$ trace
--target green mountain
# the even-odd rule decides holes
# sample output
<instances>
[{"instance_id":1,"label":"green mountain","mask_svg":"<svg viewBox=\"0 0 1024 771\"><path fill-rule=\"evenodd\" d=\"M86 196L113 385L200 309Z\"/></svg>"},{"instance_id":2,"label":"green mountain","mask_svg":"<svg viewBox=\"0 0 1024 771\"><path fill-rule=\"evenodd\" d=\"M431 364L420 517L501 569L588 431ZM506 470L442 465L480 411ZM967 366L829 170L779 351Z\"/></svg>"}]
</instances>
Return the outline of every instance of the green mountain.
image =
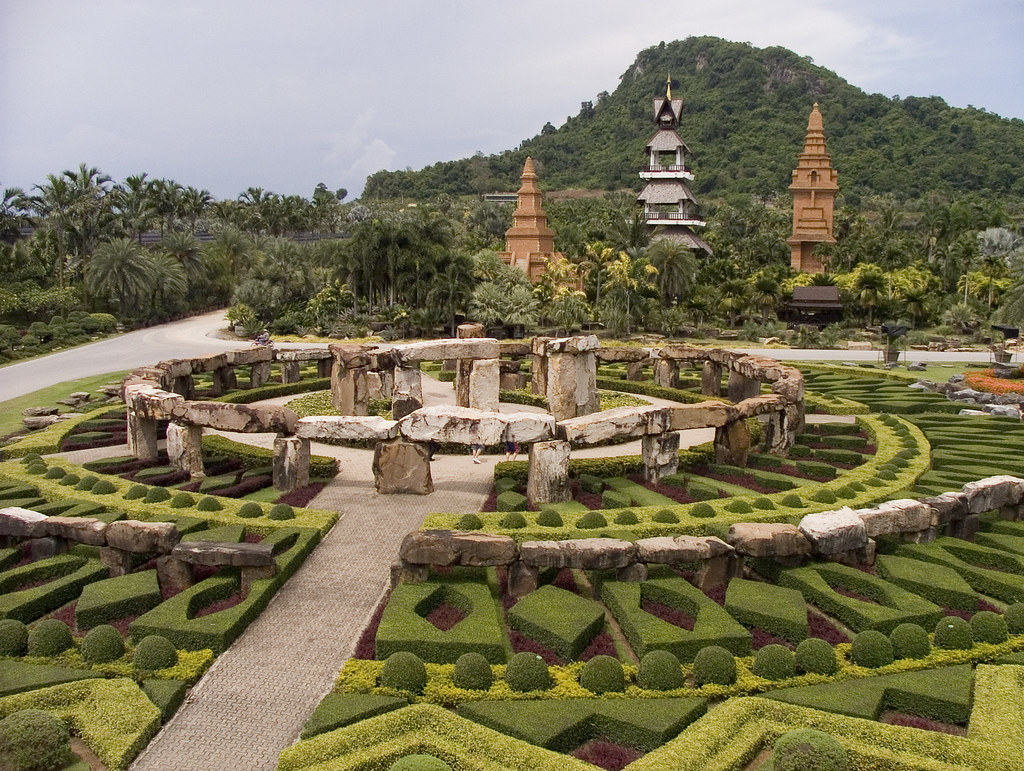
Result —
<instances>
[{"instance_id":1,"label":"green mountain","mask_svg":"<svg viewBox=\"0 0 1024 771\"><path fill-rule=\"evenodd\" d=\"M766 195L785 191L799 153L812 103L820 102L830 154L849 203L866 194L893 194L899 198L915 198L933 192L948 194L977 191L987 196L1024 197L1024 120L1006 119L982 109L949 107L940 97L892 97L866 93L835 74L782 47L758 48L711 37L694 37L642 50L612 93L604 92L556 129L548 123L539 135L524 141L517 150L436 164L418 171L380 171L367 178L365 198L430 197L443 192L452 195L517 189L524 158L530 154L537 162L545 188L639 189L646 140L654 133L651 99L664 94L666 76L672 74L674 95L686 101L679 133L694 152L695 193L718 198L739 192Z\"/></svg>"}]
</instances>

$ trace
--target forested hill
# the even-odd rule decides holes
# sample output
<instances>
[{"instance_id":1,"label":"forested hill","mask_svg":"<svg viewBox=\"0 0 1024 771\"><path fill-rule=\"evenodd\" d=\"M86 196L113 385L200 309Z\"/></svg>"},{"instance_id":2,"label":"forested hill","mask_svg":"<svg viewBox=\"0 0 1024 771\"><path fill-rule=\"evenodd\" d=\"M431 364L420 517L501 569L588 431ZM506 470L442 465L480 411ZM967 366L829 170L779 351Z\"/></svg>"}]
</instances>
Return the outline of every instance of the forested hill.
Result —
<instances>
[{"instance_id":1,"label":"forested hill","mask_svg":"<svg viewBox=\"0 0 1024 771\"><path fill-rule=\"evenodd\" d=\"M364 198L431 197L443 192L453 195L517 189L523 161L530 154L539 163L542 186L548 189L588 188L615 189L639 187L638 171L645 161L644 146L654 130L651 98L663 94L668 73L674 78L673 96L686 100L680 133L694 153L695 191L703 196L725 197L732 193L771 194L785 190L800 151L812 103L820 102L828 145L843 191L851 202L868 193L891 193L904 200L935 192L981 191L990 196L1024 197L1024 121L1004 118L977 108L951 108L939 97L892 97L868 93L783 47L759 48L710 37L694 37L642 50L612 93L604 92L556 129L550 124L516 150L433 165L420 171L377 172L367 179Z\"/></svg>"}]
</instances>

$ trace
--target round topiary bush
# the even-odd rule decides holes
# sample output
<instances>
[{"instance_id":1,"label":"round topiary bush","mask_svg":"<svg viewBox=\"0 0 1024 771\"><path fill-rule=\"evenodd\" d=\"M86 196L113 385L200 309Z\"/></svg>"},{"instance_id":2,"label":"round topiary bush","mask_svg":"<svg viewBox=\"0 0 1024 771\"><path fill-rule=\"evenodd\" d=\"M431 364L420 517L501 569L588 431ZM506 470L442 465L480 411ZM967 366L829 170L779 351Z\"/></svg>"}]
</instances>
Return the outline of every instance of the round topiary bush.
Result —
<instances>
[{"instance_id":1,"label":"round topiary bush","mask_svg":"<svg viewBox=\"0 0 1024 771\"><path fill-rule=\"evenodd\" d=\"M614 518L614 523L622 525L634 525L638 523L638 519L636 515L632 510L626 509L617 513Z\"/></svg>"},{"instance_id":2,"label":"round topiary bush","mask_svg":"<svg viewBox=\"0 0 1024 771\"><path fill-rule=\"evenodd\" d=\"M168 505L172 508L185 508L193 506L195 503L195 497L186 492L178 492L171 498Z\"/></svg>"},{"instance_id":3,"label":"round topiary bush","mask_svg":"<svg viewBox=\"0 0 1024 771\"><path fill-rule=\"evenodd\" d=\"M204 496L196 505L196 509L200 511L218 511L223 509L222 503L216 498L212 496Z\"/></svg>"},{"instance_id":4,"label":"round topiary bush","mask_svg":"<svg viewBox=\"0 0 1024 771\"><path fill-rule=\"evenodd\" d=\"M499 523L500 526L507 529L520 529L526 527L527 521L524 515L520 512L507 512L502 518Z\"/></svg>"},{"instance_id":5,"label":"round topiary bush","mask_svg":"<svg viewBox=\"0 0 1024 771\"><path fill-rule=\"evenodd\" d=\"M798 644L795 654L795 661L797 669L803 673L812 673L826 675L833 675L837 670L838 666L834 649L828 642L819 638L807 638Z\"/></svg>"},{"instance_id":6,"label":"round topiary bush","mask_svg":"<svg viewBox=\"0 0 1024 771\"><path fill-rule=\"evenodd\" d=\"M876 472L875 477L880 480L891 481L896 479L896 473L890 469L883 468L879 468Z\"/></svg>"},{"instance_id":7,"label":"round topiary bush","mask_svg":"<svg viewBox=\"0 0 1024 771\"><path fill-rule=\"evenodd\" d=\"M1005 642L1008 638L1008 627L1003 616L990 611L981 611L974 614L970 620L969 624L975 641L994 644Z\"/></svg>"},{"instance_id":8,"label":"round topiary bush","mask_svg":"<svg viewBox=\"0 0 1024 771\"><path fill-rule=\"evenodd\" d=\"M72 647L72 637L68 625L62 621L55 619L45 619L36 624L28 633L28 656L54 656Z\"/></svg>"},{"instance_id":9,"label":"round topiary bush","mask_svg":"<svg viewBox=\"0 0 1024 771\"><path fill-rule=\"evenodd\" d=\"M60 479L65 476L68 472L64 469L60 467L53 467L47 469L46 473L44 474L44 478L49 479Z\"/></svg>"},{"instance_id":10,"label":"round topiary bush","mask_svg":"<svg viewBox=\"0 0 1024 771\"><path fill-rule=\"evenodd\" d=\"M726 510L735 513L744 514L751 513L753 509L749 502L739 499L731 502L726 505Z\"/></svg>"},{"instance_id":11,"label":"round topiary bush","mask_svg":"<svg viewBox=\"0 0 1024 771\"><path fill-rule=\"evenodd\" d=\"M273 505L267 517L272 520L288 520L296 518L294 510L290 505L281 503Z\"/></svg>"},{"instance_id":12,"label":"round topiary bush","mask_svg":"<svg viewBox=\"0 0 1024 771\"><path fill-rule=\"evenodd\" d=\"M22 622L15 619L2 619L0 623L0 655L19 656L25 653L28 641L28 627Z\"/></svg>"},{"instance_id":13,"label":"round topiary bush","mask_svg":"<svg viewBox=\"0 0 1024 771\"><path fill-rule=\"evenodd\" d=\"M505 681L512 690L523 692L539 690L546 690L551 687L552 681L547 665L541 657L534 653L524 651L514 655L506 666Z\"/></svg>"},{"instance_id":14,"label":"round topiary bush","mask_svg":"<svg viewBox=\"0 0 1024 771\"><path fill-rule=\"evenodd\" d=\"M816 729L804 728L787 732L775 740L773 758L775 771L845 771L848 767L848 758L845 750L835 738Z\"/></svg>"},{"instance_id":15,"label":"round topiary bush","mask_svg":"<svg viewBox=\"0 0 1024 771\"><path fill-rule=\"evenodd\" d=\"M139 484L134 484L124 493L124 498L127 500L136 500L145 498L149 489L145 485Z\"/></svg>"},{"instance_id":16,"label":"round topiary bush","mask_svg":"<svg viewBox=\"0 0 1024 771\"><path fill-rule=\"evenodd\" d=\"M59 484L66 486L77 486L81 482L81 478L77 474L71 473L67 473L59 479Z\"/></svg>"},{"instance_id":17,"label":"round topiary bush","mask_svg":"<svg viewBox=\"0 0 1024 771\"><path fill-rule=\"evenodd\" d=\"M684 687L685 682L680 663L677 657L669 651L655 650L647 653L640 661L637 677L637 683L643 690L670 690Z\"/></svg>"},{"instance_id":18,"label":"round topiary bush","mask_svg":"<svg viewBox=\"0 0 1024 771\"><path fill-rule=\"evenodd\" d=\"M795 676L796 670L796 664L794 652L781 644L770 644L759 649L756 653L752 670L754 674L773 681L785 679Z\"/></svg>"},{"instance_id":19,"label":"round topiary bush","mask_svg":"<svg viewBox=\"0 0 1024 771\"><path fill-rule=\"evenodd\" d=\"M781 498L780 503L784 506L791 508L803 508L805 505L799 495L791 493Z\"/></svg>"},{"instance_id":20,"label":"round topiary bush","mask_svg":"<svg viewBox=\"0 0 1024 771\"><path fill-rule=\"evenodd\" d=\"M133 665L136 670L159 670L174 666L178 660L177 652L173 644L165 637L158 635L149 635L141 640L135 649L133 657Z\"/></svg>"},{"instance_id":21,"label":"round topiary bush","mask_svg":"<svg viewBox=\"0 0 1024 771\"><path fill-rule=\"evenodd\" d=\"M125 645L120 633L113 626L104 624L95 627L88 632L83 639L80 650L83 660L89 663L104 663L116 660L122 657L125 652Z\"/></svg>"},{"instance_id":22,"label":"round topiary bush","mask_svg":"<svg viewBox=\"0 0 1024 771\"><path fill-rule=\"evenodd\" d=\"M889 634L889 639L892 646L894 658L899 659L918 659L926 657L931 651L931 643L926 630L919 625L910 623L901 623Z\"/></svg>"},{"instance_id":23,"label":"round topiary bush","mask_svg":"<svg viewBox=\"0 0 1024 771\"><path fill-rule=\"evenodd\" d=\"M14 713L0 721L0 767L6 771L49 771L62 768L71 761L70 734L64 722L48 712L35 709L25 709Z\"/></svg>"},{"instance_id":24,"label":"round topiary bush","mask_svg":"<svg viewBox=\"0 0 1024 771\"><path fill-rule=\"evenodd\" d=\"M75 487L75 489L83 491L89 491L100 480L97 476L89 474L81 478Z\"/></svg>"},{"instance_id":25,"label":"round topiary bush","mask_svg":"<svg viewBox=\"0 0 1024 771\"><path fill-rule=\"evenodd\" d=\"M236 515L242 518L256 518L263 515L263 509L261 505L253 501L248 501L242 505Z\"/></svg>"},{"instance_id":26,"label":"round topiary bush","mask_svg":"<svg viewBox=\"0 0 1024 771\"><path fill-rule=\"evenodd\" d=\"M818 490L811 496L811 500L822 503L833 503L837 502L837 496L830 488L822 488Z\"/></svg>"},{"instance_id":27,"label":"round topiary bush","mask_svg":"<svg viewBox=\"0 0 1024 771\"><path fill-rule=\"evenodd\" d=\"M971 625L963 619L955 616L946 616L937 623L934 632L934 643L936 648L948 650L966 650L973 647L974 640Z\"/></svg>"},{"instance_id":28,"label":"round topiary bush","mask_svg":"<svg viewBox=\"0 0 1024 771\"><path fill-rule=\"evenodd\" d=\"M44 475L47 471L47 465L42 461L37 461L27 465L26 470L29 473L35 475Z\"/></svg>"},{"instance_id":29,"label":"round topiary bush","mask_svg":"<svg viewBox=\"0 0 1024 771\"><path fill-rule=\"evenodd\" d=\"M560 527L564 525L563 519L557 511L550 509L545 509L540 512L537 517L537 525L545 527Z\"/></svg>"},{"instance_id":30,"label":"round topiary bush","mask_svg":"<svg viewBox=\"0 0 1024 771\"><path fill-rule=\"evenodd\" d=\"M423 754L415 754L401 757L389 766L388 771L452 771L451 766L441 759L431 755Z\"/></svg>"},{"instance_id":31,"label":"round topiary bush","mask_svg":"<svg viewBox=\"0 0 1024 771\"><path fill-rule=\"evenodd\" d=\"M483 528L483 520L476 514L469 513L463 515L460 518L456 526L458 530L469 531L479 530Z\"/></svg>"},{"instance_id":32,"label":"round topiary bush","mask_svg":"<svg viewBox=\"0 0 1024 771\"><path fill-rule=\"evenodd\" d=\"M91 493L99 495L107 495L116 492L116 487L111 480L101 479L91 488Z\"/></svg>"},{"instance_id":33,"label":"round topiary bush","mask_svg":"<svg viewBox=\"0 0 1024 771\"><path fill-rule=\"evenodd\" d=\"M424 663L419 657L409 651L398 651L387 658L380 674L380 686L388 688L409 691L413 693L422 693L427 681L427 676Z\"/></svg>"},{"instance_id":34,"label":"round topiary bush","mask_svg":"<svg viewBox=\"0 0 1024 771\"><path fill-rule=\"evenodd\" d=\"M482 654L471 652L461 655L455 662L453 673L453 681L456 687L472 690L488 691L493 683L493 674L490 664Z\"/></svg>"},{"instance_id":35,"label":"round topiary bush","mask_svg":"<svg viewBox=\"0 0 1024 771\"><path fill-rule=\"evenodd\" d=\"M775 509L775 504L769 499L765 497L759 497L753 500L752 505L755 509L762 510L771 510Z\"/></svg>"},{"instance_id":36,"label":"round topiary bush","mask_svg":"<svg viewBox=\"0 0 1024 771\"><path fill-rule=\"evenodd\" d=\"M893 647L887 636L878 630L866 630L855 635L852 641L851 656L852 661L859 666L871 668L876 668L893 663L894 657Z\"/></svg>"},{"instance_id":37,"label":"round topiary bush","mask_svg":"<svg viewBox=\"0 0 1024 771\"><path fill-rule=\"evenodd\" d=\"M712 518L716 516L715 510L708 503L701 502L693 506L689 511L690 516L697 518Z\"/></svg>"},{"instance_id":38,"label":"round topiary bush","mask_svg":"<svg viewBox=\"0 0 1024 771\"><path fill-rule=\"evenodd\" d=\"M21 461L26 466L32 463L37 462L42 462L42 457L39 453L31 452L22 456Z\"/></svg>"},{"instance_id":39,"label":"round topiary bush","mask_svg":"<svg viewBox=\"0 0 1024 771\"><path fill-rule=\"evenodd\" d=\"M155 486L148 489L144 497L145 503L159 503L167 500L171 497L171 493L164 487Z\"/></svg>"},{"instance_id":40,"label":"round topiary bush","mask_svg":"<svg viewBox=\"0 0 1024 771\"><path fill-rule=\"evenodd\" d=\"M662 509L654 514L652 517L652 521L662 523L679 523L679 518L671 509Z\"/></svg>"},{"instance_id":41,"label":"round topiary bush","mask_svg":"<svg viewBox=\"0 0 1024 771\"><path fill-rule=\"evenodd\" d=\"M617 659L607 655L596 655L585 664L580 676L580 684L588 690L596 694L602 694L608 692L623 692L625 688L625 676L621 662Z\"/></svg>"},{"instance_id":42,"label":"round topiary bush","mask_svg":"<svg viewBox=\"0 0 1024 771\"><path fill-rule=\"evenodd\" d=\"M711 645L699 650L693 662L693 677L694 683L697 687L707 684L729 685L736 681L736 667L735 656L729 651L719 646Z\"/></svg>"},{"instance_id":43,"label":"round topiary bush","mask_svg":"<svg viewBox=\"0 0 1024 771\"><path fill-rule=\"evenodd\" d=\"M607 520L603 515L596 511L590 511L583 515L576 523L577 529L595 529L607 526Z\"/></svg>"},{"instance_id":44,"label":"round topiary bush","mask_svg":"<svg viewBox=\"0 0 1024 771\"><path fill-rule=\"evenodd\" d=\"M1008 632L1011 634L1019 634L1024 633L1024 603L1014 603L1006 608L1004 612L1004 618L1006 622Z\"/></svg>"}]
</instances>

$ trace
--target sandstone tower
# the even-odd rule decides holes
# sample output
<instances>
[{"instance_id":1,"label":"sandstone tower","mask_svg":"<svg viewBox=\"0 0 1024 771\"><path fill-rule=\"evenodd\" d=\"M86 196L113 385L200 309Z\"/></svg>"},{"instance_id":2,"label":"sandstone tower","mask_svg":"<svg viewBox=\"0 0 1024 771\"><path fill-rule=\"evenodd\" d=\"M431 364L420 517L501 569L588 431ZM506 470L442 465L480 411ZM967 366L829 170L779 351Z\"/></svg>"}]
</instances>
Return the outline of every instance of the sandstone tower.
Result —
<instances>
[{"instance_id":1,"label":"sandstone tower","mask_svg":"<svg viewBox=\"0 0 1024 771\"><path fill-rule=\"evenodd\" d=\"M537 176L532 159L528 157L525 162L521 178L522 184L518 192L518 204L513 214L513 226L506 231L506 250L498 254L505 263L523 270L532 283L537 283L544 272L547 260L564 259L564 254L554 252L554 231L547 226L547 218L542 206L542 195L537 185Z\"/></svg>"},{"instance_id":2,"label":"sandstone tower","mask_svg":"<svg viewBox=\"0 0 1024 771\"><path fill-rule=\"evenodd\" d=\"M796 271L810 273L821 273L824 267L821 259L812 253L817 243L836 243L833 233L833 221L834 199L838 190L837 173L831 166L831 158L826 148L822 117L816 102L810 114L803 152L799 156L798 166L793 173L793 181L789 187L793 196L793 234L787 241L791 246L791 266Z\"/></svg>"}]
</instances>

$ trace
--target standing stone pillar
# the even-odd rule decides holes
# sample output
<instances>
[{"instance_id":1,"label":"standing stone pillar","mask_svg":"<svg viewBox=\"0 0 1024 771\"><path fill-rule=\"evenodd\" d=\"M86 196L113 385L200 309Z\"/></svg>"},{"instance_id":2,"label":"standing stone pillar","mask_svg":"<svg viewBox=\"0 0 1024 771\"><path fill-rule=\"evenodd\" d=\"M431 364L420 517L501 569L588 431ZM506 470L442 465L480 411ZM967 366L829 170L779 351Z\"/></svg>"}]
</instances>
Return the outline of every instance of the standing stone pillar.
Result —
<instances>
[{"instance_id":1,"label":"standing stone pillar","mask_svg":"<svg viewBox=\"0 0 1024 771\"><path fill-rule=\"evenodd\" d=\"M191 374L186 374L173 378L171 391L180 395L186 400L190 400L194 398L194 382Z\"/></svg>"},{"instance_id":2,"label":"standing stone pillar","mask_svg":"<svg viewBox=\"0 0 1024 771\"><path fill-rule=\"evenodd\" d=\"M295 360L288 360L286 361L281 361L281 383L290 383L297 382L301 379L300 372L300 362Z\"/></svg>"},{"instance_id":3,"label":"standing stone pillar","mask_svg":"<svg viewBox=\"0 0 1024 771\"><path fill-rule=\"evenodd\" d=\"M546 395L549 411L558 421L593 413L599 410L599 398L596 383L596 357L594 351L600 346L595 336L579 336L552 340L546 343L547 357L547 382Z\"/></svg>"},{"instance_id":4,"label":"standing stone pillar","mask_svg":"<svg viewBox=\"0 0 1024 771\"><path fill-rule=\"evenodd\" d=\"M322 358L317 360L317 376L321 378L331 377L333 366L333 358Z\"/></svg>"},{"instance_id":5,"label":"standing stone pillar","mask_svg":"<svg viewBox=\"0 0 1024 771\"><path fill-rule=\"evenodd\" d=\"M421 372L417 364L406 367L395 367L393 378L392 415L394 420L399 420L423 406Z\"/></svg>"},{"instance_id":6,"label":"standing stone pillar","mask_svg":"<svg viewBox=\"0 0 1024 771\"><path fill-rule=\"evenodd\" d=\"M654 380L656 385L669 388L677 388L679 384L679 365L677 360L663 358L656 361L654 367Z\"/></svg>"},{"instance_id":7,"label":"standing stone pillar","mask_svg":"<svg viewBox=\"0 0 1024 771\"><path fill-rule=\"evenodd\" d=\"M198 426L184 425L171 422L168 426L166 433L166 448L169 462L180 470L189 473L192 478L204 476L201 441L202 437L202 428Z\"/></svg>"},{"instance_id":8,"label":"standing stone pillar","mask_svg":"<svg viewBox=\"0 0 1024 771\"><path fill-rule=\"evenodd\" d=\"M742 467L746 465L750 447L750 432L744 420L738 420L716 428L714 443L717 462Z\"/></svg>"},{"instance_id":9,"label":"standing stone pillar","mask_svg":"<svg viewBox=\"0 0 1024 771\"><path fill-rule=\"evenodd\" d=\"M219 396L231 389L237 386L234 376L234 371L232 367L224 366L213 370L211 374L211 396Z\"/></svg>"},{"instance_id":10,"label":"standing stone pillar","mask_svg":"<svg viewBox=\"0 0 1024 771\"><path fill-rule=\"evenodd\" d=\"M138 416L130 408L127 414L128 443L129 451L137 458L141 460L154 460L158 458L158 427L157 420Z\"/></svg>"},{"instance_id":11,"label":"standing stone pillar","mask_svg":"<svg viewBox=\"0 0 1024 771\"><path fill-rule=\"evenodd\" d=\"M705 361L703 364L701 378L701 393L707 396L720 397L722 389L721 385L722 373L722 367L721 363L712 361Z\"/></svg>"},{"instance_id":12,"label":"standing stone pillar","mask_svg":"<svg viewBox=\"0 0 1024 771\"><path fill-rule=\"evenodd\" d=\"M400 438L378 442L375 448L372 468L374 476L376 489L379 494L431 494L433 490L428 447L426 443L413 442Z\"/></svg>"},{"instance_id":13,"label":"standing stone pillar","mask_svg":"<svg viewBox=\"0 0 1024 771\"><path fill-rule=\"evenodd\" d=\"M471 367L468 380L468 406L476 409L495 412L499 411L500 359L480 359L471 361Z\"/></svg>"},{"instance_id":14,"label":"standing stone pillar","mask_svg":"<svg viewBox=\"0 0 1024 771\"><path fill-rule=\"evenodd\" d=\"M252 363L250 378L250 388L259 388L269 382L271 375L271 364L269 361Z\"/></svg>"},{"instance_id":15,"label":"standing stone pillar","mask_svg":"<svg viewBox=\"0 0 1024 771\"><path fill-rule=\"evenodd\" d=\"M548 365L546 344L551 338L543 337L534 337L531 343L532 354L531 359L531 393L538 395L547 395L547 379Z\"/></svg>"},{"instance_id":16,"label":"standing stone pillar","mask_svg":"<svg viewBox=\"0 0 1024 771\"><path fill-rule=\"evenodd\" d=\"M656 434L647 434L642 437L642 456L644 467L644 479L649 482L657 482L665 476L676 473L678 469L680 440L680 432L673 431Z\"/></svg>"},{"instance_id":17,"label":"standing stone pillar","mask_svg":"<svg viewBox=\"0 0 1024 771\"><path fill-rule=\"evenodd\" d=\"M456 375L455 379L456 405L463 407L471 407L470 391L471 387L470 383L474 361L470 359L457 359L455 369ZM485 326L475 322L458 325L456 337L460 339L482 338L486 336Z\"/></svg>"},{"instance_id":18,"label":"standing stone pillar","mask_svg":"<svg viewBox=\"0 0 1024 771\"><path fill-rule=\"evenodd\" d=\"M332 405L343 415L368 415L367 375L369 364L369 357L359 346L349 345L332 345L331 349L335 359L331 377Z\"/></svg>"},{"instance_id":19,"label":"standing stone pillar","mask_svg":"<svg viewBox=\"0 0 1024 771\"><path fill-rule=\"evenodd\" d=\"M732 402L737 403L747 398L751 398L760 394L760 382L753 378L748 377L736 371L730 371L729 375L727 391L727 398Z\"/></svg>"},{"instance_id":20,"label":"standing stone pillar","mask_svg":"<svg viewBox=\"0 0 1024 771\"><path fill-rule=\"evenodd\" d=\"M765 450L770 453L784 456L788 454L788 450L795 443L795 433L792 429L789 415L791 410L788 408L770 413L767 421L764 425L764 437L763 442Z\"/></svg>"},{"instance_id":21,"label":"standing stone pillar","mask_svg":"<svg viewBox=\"0 0 1024 771\"><path fill-rule=\"evenodd\" d=\"M626 372L626 380L633 381L640 381L643 377L643 370L644 362L640 361L628 362Z\"/></svg>"},{"instance_id":22,"label":"standing stone pillar","mask_svg":"<svg viewBox=\"0 0 1024 771\"><path fill-rule=\"evenodd\" d=\"M530 508L535 508L543 503L555 503L570 500L569 468L570 446L567 441L554 440L543 442L536 442L530 445L528 460L527 501Z\"/></svg>"},{"instance_id":23,"label":"standing stone pillar","mask_svg":"<svg viewBox=\"0 0 1024 771\"><path fill-rule=\"evenodd\" d=\"M309 483L310 453L310 439L292 436L275 438L273 450L273 485L275 489L287 492L305 486Z\"/></svg>"}]
</instances>

